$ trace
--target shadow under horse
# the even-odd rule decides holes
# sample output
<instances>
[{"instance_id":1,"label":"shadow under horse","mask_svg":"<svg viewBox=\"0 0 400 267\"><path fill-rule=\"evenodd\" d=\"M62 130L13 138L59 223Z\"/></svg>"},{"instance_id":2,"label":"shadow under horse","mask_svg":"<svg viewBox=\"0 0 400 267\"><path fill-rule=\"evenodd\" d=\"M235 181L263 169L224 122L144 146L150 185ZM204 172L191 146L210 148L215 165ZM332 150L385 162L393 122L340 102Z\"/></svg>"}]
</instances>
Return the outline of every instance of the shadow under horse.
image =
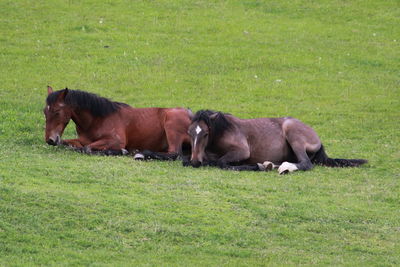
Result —
<instances>
[{"instance_id":1,"label":"shadow under horse","mask_svg":"<svg viewBox=\"0 0 400 267\"><path fill-rule=\"evenodd\" d=\"M207 110L201 110L195 114L189 127L189 133L191 137L192 153L190 160L186 158L183 163L185 166L190 165L196 167L207 165L218 166L223 169L242 170L251 170L255 171L277 169L280 174L301 170L309 170L316 164L332 167L354 167L368 162L363 159L334 159L328 157L318 136L314 130L300 121L292 117L274 118L240 119L229 114Z\"/></svg>"},{"instance_id":2,"label":"shadow under horse","mask_svg":"<svg viewBox=\"0 0 400 267\"><path fill-rule=\"evenodd\" d=\"M184 108L134 108L126 104L112 101L94 94L78 90L64 89L55 91L48 85L48 94L44 111L46 120L45 141L51 145L65 145L86 153L110 155L118 155L139 152L134 159L145 159L174 160L182 153L182 149L185 145L190 147L190 138L187 132L190 121L191 111ZM61 136L70 120L74 121L78 138L62 140Z\"/></svg>"}]
</instances>

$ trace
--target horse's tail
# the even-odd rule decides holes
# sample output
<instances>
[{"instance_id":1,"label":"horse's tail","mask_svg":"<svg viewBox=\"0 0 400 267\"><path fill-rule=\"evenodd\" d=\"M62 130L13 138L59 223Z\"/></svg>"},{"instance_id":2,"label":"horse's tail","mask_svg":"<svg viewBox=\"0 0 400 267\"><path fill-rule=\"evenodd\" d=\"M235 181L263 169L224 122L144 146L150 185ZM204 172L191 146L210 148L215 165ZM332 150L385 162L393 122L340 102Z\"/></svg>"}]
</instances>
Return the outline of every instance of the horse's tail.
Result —
<instances>
[{"instance_id":1,"label":"horse's tail","mask_svg":"<svg viewBox=\"0 0 400 267\"><path fill-rule=\"evenodd\" d=\"M312 163L325 166L332 167L355 167L359 166L368 162L367 160L363 159L345 159L329 158L326 153L322 144L321 147L316 153L311 160L313 162Z\"/></svg>"}]
</instances>

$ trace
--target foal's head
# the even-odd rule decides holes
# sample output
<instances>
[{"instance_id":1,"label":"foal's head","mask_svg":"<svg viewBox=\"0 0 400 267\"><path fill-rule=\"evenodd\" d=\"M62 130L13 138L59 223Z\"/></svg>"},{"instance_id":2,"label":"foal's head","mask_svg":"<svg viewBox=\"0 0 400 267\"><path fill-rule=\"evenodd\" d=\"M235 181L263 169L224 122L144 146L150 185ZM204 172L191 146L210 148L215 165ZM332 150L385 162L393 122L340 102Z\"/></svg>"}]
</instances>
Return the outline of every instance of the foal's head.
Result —
<instances>
[{"instance_id":1,"label":"foal's head","mask_svg":"<svg viewBox=\"0 0 400 267\"><path fill-rule=\"evenodd\" d=\"M195 114L189 127L188 134L190 135L192 148L191 163L193 167L199 167L203 163L208 160L206 152L206 148L210 148L217 139L221 137L225 130L229 129L232 126L223 113L206 110L200 110Z\"/></svg>"},{"instance_id":2,"label":"foal's head","mask_svg":"<svg viewBox=\"0 0 400 267\"><path fill-rule=\"evenodd\" d=\"M89 117L105 117L119 110L120 108L128 105L121 103L112 101L106 98L98 96L95 94L83 91L66 89L55 91L48 85L48 95L46 101L46 107L44 108L44 112L46 119L46 126L45 139L48 144L52 145L56 145L60 143L63 132L71 117L79 116L81 120L80 121L81 126L86 126ZM84 111L85 116L82 115Z\"/></svg>"},{"instance_id":3,"label":"foal's head","mask_svg":"<svg viewBox=\"0 0 400 267\"><path fill-rule=\"evenodd\" d=\"M43 111L46 119L45 140L48 144L53 145L58 145L61 141L61 136L64 130L71 118L72 110L70 106L65 104L65 98L68 93L68 89L64 89L59 91L54 92L52 88L48 85L48 96L46 100L46 105Z\"/></svg>"}]
</instances>

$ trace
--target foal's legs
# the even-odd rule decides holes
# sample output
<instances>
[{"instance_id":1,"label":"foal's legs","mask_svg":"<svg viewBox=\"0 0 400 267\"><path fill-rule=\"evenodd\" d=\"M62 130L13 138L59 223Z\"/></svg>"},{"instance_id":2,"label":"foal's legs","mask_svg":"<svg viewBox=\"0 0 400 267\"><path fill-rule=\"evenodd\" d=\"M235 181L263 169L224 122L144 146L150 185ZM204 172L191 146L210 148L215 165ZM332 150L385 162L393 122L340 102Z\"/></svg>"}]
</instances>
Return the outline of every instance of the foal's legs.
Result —
<instances>
[{"instance_id":1,"label":"foal's legs","mask_svg":"<svg viewBox=\"0 0 400 267\"><path fill-rule=\"evenodd\" d=\"M229 165L225 165L225 166L221 168L225 170L242 171L260 171L260 169L258 165L256 164L253 164L249 165L239 165L235 166Z\"/></svg>"},{"instance_id":2,"label":"foal's legs","mask_svg":"<svg viewBox=\"0 0 400 267\"><path fill-rule=\"evenodd\" d=\"M284 174L298 170L308 170L312 168L313 168L313 164L312 164L310 159L307 154L305 148L299 147L294 148L292 145L292 148L299 162L295 163L290 163L286 161L281 164L278 169L279 174Z\"/></svg>"},{"instance_id":3,"label":"foal's legs","mask_svg":"<svg viewBox=\"0 0 400 267\"><path fill-rule=\"evenodd\" d=\"M134 155L134 159L137 160L148 160L152 159L157 160L164 160L162 161L169 160L176 160L179 155L178 153L172 152L171 153L167 152L154 152L149 150L145 150L139 152Z\"/></svg>"},{"instance_id":4,"label":"foal's legs","mask_svg":"<svg viewBox=\"0 0 400 267\"><path fill-rule=\"evenodd\" d=\"M127 150L123 148L116 148L114 139L102 139L89 144L85 145L84 146L85 142L78 138L76 139L69 139L63 140L62 139L61 144L69 147L74 150L79 152L83 152L88 154L105 155L124 155L129 154Z\"/></svg>"},{"instance_id":5,"label":"foal's legs","mask_svg":"<svg viewBox=\"0 0 400 267\"><path fill-rule=\"evenodd\" d=\"M295 119L289 118L283 123L282 127L284 132L286 136L287 141L291 147L297 159L297 163L290 163L286 161L281 164L278 169L279 174L284 174L298 170L308 170L314 167L307 153L314 153L318 151L321 145L320 140L318 136L312 128Z\"/></svg>"},{"instance_id":6,"label":"foal's legs","mask_svg":"<svg viewBox=\"0 0 400 267\"><path fill-rule=\"evenodd\" d=\"M149 150L145 150L135 154L134 159L139 160L147 160L151 159L160 160L176 160L182 153L182 145L184 141L184 135L178 133L174 130L165 128L168 146L168 151L166 152L154 152Z\"/></svg>"},{"instance_id":7,"label":"foal's legs","mask_svg":"<svg viewBox=\"0 0 400 267\"><path fill-rule=\"evenodd\" d=\"M64 145L76 148L82 148L83 146L79 138L77 139L69 139L63 140L62 139L61 144Z\"/></svg>"},{"instance_id":8,"label":"foal's legs","mask_svg":"<svg viewBox=\"0 0 400 267\"><path fill-rule=\"evenodd\" d=\"M117 139L114 137L108 137L110 138L105 138L97 140L82 147L81 151L89 154L108 155L125 155L129 153L125 148L126 144L119 139Z\"/></svg>"},{"instance_id":9,"label":"foal's legs","mask_svg":"<svg viewBox=\"0 0 400 267\"><path fill-rule=\"evenodd\" d=\"M233 167L228 163L235 163L240 162L249 158L250 156L250 151L248 147L234 147L220 158L217 161L217 165L221 168L225 169L226 168Z\"/></svg>"}]
</instances>

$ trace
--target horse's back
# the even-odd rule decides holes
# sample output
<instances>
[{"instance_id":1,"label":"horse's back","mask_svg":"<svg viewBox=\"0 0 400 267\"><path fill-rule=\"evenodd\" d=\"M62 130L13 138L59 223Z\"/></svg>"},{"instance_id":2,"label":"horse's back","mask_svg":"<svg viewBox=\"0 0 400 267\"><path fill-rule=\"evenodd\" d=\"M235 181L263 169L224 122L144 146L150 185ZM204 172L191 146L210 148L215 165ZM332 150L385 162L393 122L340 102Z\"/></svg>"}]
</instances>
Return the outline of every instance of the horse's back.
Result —
<instances>
[{"instance_id":1,"label":"horse's back","mask_svg":"<svg viewBox=\"0 0 400 267\"><path fill-rule=\"evenodd\" d=\"M134 108L130 107L126 109L124 118L126 127L127 144L128 150L139 149L139 150L146 149L154 151L167 151L169 146L167 138L169 133L174 130L175 130L182 134L186 134L190 121L190 117L187 109L181 108L159 108L155 107L145 108Z\"/></svg>"},{"instance_id":2,"label":"horse's back","mask_svg":"<svg viewBox=\"0 0 400 267\"><path fill-rule=\"evenodd\" d=\"M319 139L314 130L299 120L291 117L282 117L280 118L268 118L246 119L238 119L234 120L246 138L251 150L249 163L255 163L267 160L278 164L284 161L295 159L295 156L291 147L288 141L292 136L301 137L303 138L302 142L306 143L306 141L310 139L309 143L318 146Z\"/></svg>"},{"instance_id":3,"label":"horse's back","mask_svg":"<svg viewBox=\"0 0 400 267\"><path fill-rule=\"evenodd\" d=\"M308 152L313 153L320 149L321 145L320 139L316 132L311 127L299 120L294 118L289 119L285 120L282 126L287 140L290 144L296 144L300 147L302 147Z\"/></svg>"}]
</instances>

